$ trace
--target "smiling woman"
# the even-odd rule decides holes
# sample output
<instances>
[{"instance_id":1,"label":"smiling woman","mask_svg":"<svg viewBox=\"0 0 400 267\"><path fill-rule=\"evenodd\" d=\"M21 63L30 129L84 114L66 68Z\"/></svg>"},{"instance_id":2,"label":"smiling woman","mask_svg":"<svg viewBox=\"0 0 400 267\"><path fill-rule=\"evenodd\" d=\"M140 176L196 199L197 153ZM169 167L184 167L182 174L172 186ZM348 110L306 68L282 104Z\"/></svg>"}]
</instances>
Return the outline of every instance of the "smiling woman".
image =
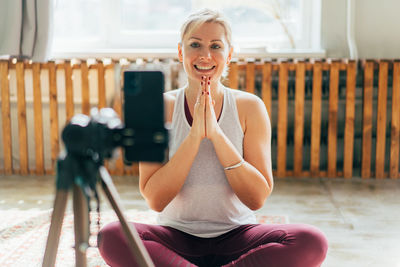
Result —
<instances>
[{"instance_id":1,"label":"smiling woman","mask_svg":"<svg viewBox=\"0 0 400 267\"><path fill-rule=\"evenodd\" d=\"M225 87L220 80L225 67L230 63L232 51L230 26L220 12L208 9L203 9L189 16L181 29L181 41L178 48L178 55L187 75L187 84L182 88L165 93L166 122L171 125L168 161L161 163L139 162L139 183L140 191L150 208L158 212L157 226L133 223L156 266L209 266L256 266L319 267L327 253L327 242L323 233L312 225L296 224L270 225L257 223L254 211L260 209L273 190L271 155L271 128L268 114L262 99L249 93ZM105 226L99 234L99 251L110 266L138 266L131 254L122 234L120 223L116 222Z\"/></svg>"}]
</instances>

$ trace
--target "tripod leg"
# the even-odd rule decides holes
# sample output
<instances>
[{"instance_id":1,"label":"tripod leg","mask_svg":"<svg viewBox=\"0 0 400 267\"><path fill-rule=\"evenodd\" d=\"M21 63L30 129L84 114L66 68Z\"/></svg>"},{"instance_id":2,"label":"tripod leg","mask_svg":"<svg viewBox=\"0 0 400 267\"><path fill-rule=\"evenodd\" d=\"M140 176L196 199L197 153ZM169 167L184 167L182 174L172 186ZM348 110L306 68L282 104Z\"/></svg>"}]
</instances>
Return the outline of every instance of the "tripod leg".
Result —
<instances>
[{"instance_id":1,"label":"tripod leg","mask_svg":"<svg viewBox=\"0 0 400 267\"><path fill-rule=\"evenodd\" d=\"M51 219L51 223L48 236L42 267L53 267L55 264L60 235L63 220L67 202L68 195L68 191L62 190L57 190L54 203L54 206Z\"/></svg>"},{"instance_id":2,"label":"tripod leg","mask_svg":"<svg viewBox=\"0 0 400 267\"><path fill-rule=\"evenodd\" d=\"M140 267L155 267L135 228L130 225L127 221L122 211L120 204L119 196L108 172L104 166L101 166L99 169L101 179L101 183L104 191L112 207L116 213L118 217L126 237L132 254L136 260Z\"/></svg>"},{"instance_id":3,"label":"tripod leg","mask_svg":"<svg viewBox=\"0 0 400 267\"><path fill-rule=\"evenodd\" d=\"M89 222L89 217L88 204L83 194L82 190L79 186L75 185L73 187L73 199L74 221L75 243L75 258L77 267L87 267L86 250L88 248L89 228L88 230Z\"/></svg>"}]
</instances>

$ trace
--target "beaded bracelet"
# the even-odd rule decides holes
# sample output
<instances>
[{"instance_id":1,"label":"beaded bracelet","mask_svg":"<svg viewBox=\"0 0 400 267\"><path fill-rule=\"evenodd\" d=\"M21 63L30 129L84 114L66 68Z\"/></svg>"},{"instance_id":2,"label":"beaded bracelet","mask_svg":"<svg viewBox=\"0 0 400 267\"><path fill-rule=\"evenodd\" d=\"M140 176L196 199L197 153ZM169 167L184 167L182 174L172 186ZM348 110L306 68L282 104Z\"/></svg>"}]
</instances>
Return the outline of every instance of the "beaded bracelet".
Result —
<instances>
[{"instance_id":1,"label":"beaded bracelet","mask_svg":"<svg viewBox=\"0 0 400 267\"><path fill-rule=\"evenodd\" d=\"M230 166L224 168L224 170L229 170L239 167L245 162L243 158L240 162L234 165Z\"/></svg>"}]
</instances>

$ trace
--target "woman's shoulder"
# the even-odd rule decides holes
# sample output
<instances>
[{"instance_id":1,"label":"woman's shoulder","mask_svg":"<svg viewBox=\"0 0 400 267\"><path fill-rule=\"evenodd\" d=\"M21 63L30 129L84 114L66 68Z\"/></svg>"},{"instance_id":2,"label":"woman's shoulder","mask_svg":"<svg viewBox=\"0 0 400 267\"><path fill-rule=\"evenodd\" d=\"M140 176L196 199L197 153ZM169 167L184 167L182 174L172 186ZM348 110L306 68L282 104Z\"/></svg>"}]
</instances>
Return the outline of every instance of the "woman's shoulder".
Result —
<instances>
[{"instance_id":1,"label":"woman's shoulder","mask_svg":"<svg viewBox=\"0 0 400 267\"><path fill-rule=\"evenodd\" d=\"M174 109L176 98L177 100L177 95L180 89L176 89L164 93L164 100L166 116L167 121L170 122L172 121L172 117Z\"/></svg>"},{"instance_id":2,"label":"woman's shoulder","mask_svg":"<svg viewBox=\"0 0 400 267\"><path fill-rule=\"evenodd\" d=\"M244 111L254 111L254 109L265 109L265 105L262 99L256 95L237 89L233 89L229 88L227 89L231 92L235 99L238 109Z\"/></svg>"}]
</instances>

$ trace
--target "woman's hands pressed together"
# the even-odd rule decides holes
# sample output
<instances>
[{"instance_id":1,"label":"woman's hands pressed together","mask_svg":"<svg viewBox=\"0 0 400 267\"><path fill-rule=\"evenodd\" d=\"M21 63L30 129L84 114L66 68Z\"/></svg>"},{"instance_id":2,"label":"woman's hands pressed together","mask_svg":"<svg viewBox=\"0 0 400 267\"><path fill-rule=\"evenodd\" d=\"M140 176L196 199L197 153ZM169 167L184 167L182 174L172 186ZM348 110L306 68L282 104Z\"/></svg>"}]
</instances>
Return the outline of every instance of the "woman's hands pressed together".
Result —
<instances>
[{"instance_id":1,"label":"woman's hands pressed together","mask_svg":"<svg viewBox=\"0 0 400 267\"><path fill-rule=\"evenodd\" d=\"M201 92L199 91L196 102L194 108L193 122L191 132L192 136L202 139L207 138L213 141L217 135L223 132L218 124L214 108L215 102L212 97L211 92L211 77L203 76L201 82Z\"/></svg>"}]
</instances>

